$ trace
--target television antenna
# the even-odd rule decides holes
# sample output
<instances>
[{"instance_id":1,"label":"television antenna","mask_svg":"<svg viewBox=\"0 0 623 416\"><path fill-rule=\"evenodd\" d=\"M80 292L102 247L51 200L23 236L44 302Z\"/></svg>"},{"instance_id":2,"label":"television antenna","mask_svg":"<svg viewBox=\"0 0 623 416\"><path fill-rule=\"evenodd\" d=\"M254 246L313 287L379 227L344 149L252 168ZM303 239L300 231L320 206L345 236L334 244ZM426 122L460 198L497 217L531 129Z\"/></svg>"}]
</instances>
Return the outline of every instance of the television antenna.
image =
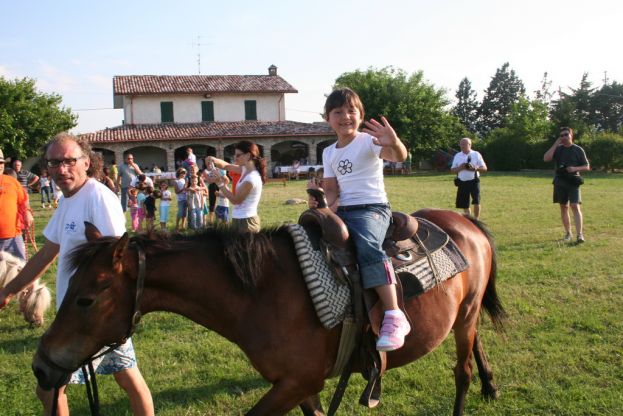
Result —
<instances>
[{"instance_id":1,"label":"television antenna","mask_svg":"<svg viewBox=\"0 0 623 416\"><path fill-rule=\"evenodd\" d=\"M201 40L202 36L198 35L197 37L197 41L190 44L193 46L197 47L197 59L196 59L198 70L198 74L201 75L201 47L206 45L206 43L202 43Z\"/></svg>"}]
</instances>

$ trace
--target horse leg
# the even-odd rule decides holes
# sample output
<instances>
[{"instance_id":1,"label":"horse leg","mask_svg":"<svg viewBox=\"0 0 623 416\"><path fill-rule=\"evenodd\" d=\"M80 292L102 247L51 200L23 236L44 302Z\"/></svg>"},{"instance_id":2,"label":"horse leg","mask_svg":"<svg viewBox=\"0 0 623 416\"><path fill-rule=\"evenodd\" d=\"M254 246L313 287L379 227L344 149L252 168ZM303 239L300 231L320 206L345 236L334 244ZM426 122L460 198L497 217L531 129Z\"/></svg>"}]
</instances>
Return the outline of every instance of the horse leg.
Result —
<instances>
[{"instance_id":1,"label":"horse leg","mask_svg":"<svg viewBox=\"0 0 623 416\"><path fill-rule=\"evenodd\" d=\"M485 399L492 400L499 398L498 388L493 382L493 373L490 366L478 334L477 332L474 339L473 352L478 369L479 376L482 386L482 394Z\"/></svg>"},{"instance_id":2,"label":"horse leg","mask_svg":"<svg viewBox=\"0 0 623 416\"><path fill-rule=\"evenodd\" d=\"M322 381L318 389L310 389L309 383L300 382L296 380L282 380L275 383L271 388L250 411L246 413L246 416L269 416L284 415L289 411L298 405L302 405L303 411L310 410L317 410L313 406L313 398L310 400L312 396L321 390L322 386ZM313 416L317 413L309 413Z\"/></svg>"},{"instance_id":3,"label":"horse leg","mask_svg":"<svg viewBox=\"0 0 623 416\"><path fill-rule=\"evenodd\" d=\"M303 401L300 405L300 407L304 415L305 416L324 416L325 414L318 394L314 394Z\"/></svg>"},{"instance_id":4,"label":"horse leg","mask_svg":"<svg viewBox=\"0 0 623 416\"><path fill-rule=\"evenodd\" d=\"M469 325L464 322L463 325L455 325L455 339L457 351L457 363L454 369L455 381L455 401L453 413L454 416L461 416L464 410L465 400L469 387L473 371L471 358L472 350L475 334L475 329L473 325Z\"/></svg>"}]
</instances>

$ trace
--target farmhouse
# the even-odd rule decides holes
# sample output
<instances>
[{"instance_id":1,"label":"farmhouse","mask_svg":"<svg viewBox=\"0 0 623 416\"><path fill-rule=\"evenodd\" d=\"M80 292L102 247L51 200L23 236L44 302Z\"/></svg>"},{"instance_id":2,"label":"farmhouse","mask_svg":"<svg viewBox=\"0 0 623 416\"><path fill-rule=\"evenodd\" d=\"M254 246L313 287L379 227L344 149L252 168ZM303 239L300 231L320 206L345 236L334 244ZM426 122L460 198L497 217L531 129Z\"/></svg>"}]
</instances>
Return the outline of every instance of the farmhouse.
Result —
<instances>
[{"instance_id":1,"label":"farmhouse","mask_svg":"<svg viewBox=\"0 0 623 416\"><path fill-rule=\"evenodd\" d=\"M191 146L198 159L208 155L224 158L233 156L233 144L241 140L250 140L257 143L271 170L280 165L290 165L293 160L303 160L311 165L321 163L322 150L336 140L335 134L326 123L305 123L285 120L285 94L299 92L277 73L277 67L273 65L268 68L268 75L205 75L171 76L139 75L115 76L113 80L114 108L124 109L123 125L81 135L90 141L94 149L102 153L106 163L123 163L124 153L131 152L142 167L157 165L164 171L173 171L178 163L186 157L186 148Z\"/></svg>"}]
</instances>

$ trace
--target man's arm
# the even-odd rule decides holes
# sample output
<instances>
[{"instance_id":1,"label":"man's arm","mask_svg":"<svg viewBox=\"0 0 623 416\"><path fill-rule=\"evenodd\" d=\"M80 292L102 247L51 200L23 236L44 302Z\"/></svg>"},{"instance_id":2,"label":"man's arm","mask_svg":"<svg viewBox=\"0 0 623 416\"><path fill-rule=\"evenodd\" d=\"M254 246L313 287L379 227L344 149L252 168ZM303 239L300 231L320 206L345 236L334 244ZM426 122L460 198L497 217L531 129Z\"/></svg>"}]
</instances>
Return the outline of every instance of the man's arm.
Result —
<instances>
[{"instance_id":1,"label":"man's arm","mask_svg":"<svg viewBox=\"0 0 623 416\"><path fill-rule=\"evenodd\" d=\"M30 187L37 183L39 180L39 176L35 174L31 173L31 175L29 176L31 179L31 181L27 183L27 186Z\"/></svg>"},{"instance_id":2,"label":"man's arm","mask_svg":"<svg viewBox=\"0 0 623 416\"><path fill-rule=\"evenodd\" d=\"M556 150L561 144L560 138L558 138L553 144L546 152L543 159L545 162L549 162L553 160L553 157Z\"/></svg>"},{"instance_id":3,"label":"man's arm","mask_svg":"<svg viewBox=\"0 0 623 416\"><path fill-rule=\"evenodd\" d=\"M59 245L46 239L43 246L28 262L19 274L4 288L0 290L0 309L4 308L16 294L29 285L44 273L55 259L59 252Z\"/></svg>"}]
</instances>

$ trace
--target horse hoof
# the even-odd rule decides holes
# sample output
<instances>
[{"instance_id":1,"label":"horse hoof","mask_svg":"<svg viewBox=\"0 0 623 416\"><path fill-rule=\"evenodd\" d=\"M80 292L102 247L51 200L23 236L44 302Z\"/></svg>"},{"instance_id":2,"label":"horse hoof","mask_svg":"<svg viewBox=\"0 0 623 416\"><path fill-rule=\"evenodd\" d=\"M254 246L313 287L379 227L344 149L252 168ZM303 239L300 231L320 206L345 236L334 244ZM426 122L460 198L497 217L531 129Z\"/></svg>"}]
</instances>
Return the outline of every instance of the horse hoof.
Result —
<instances>
[{"instance_id":1,"label":"horse hoof","mask_svg":"<svg viewBox=\"0 0 623 416\"><path fill-rule=\"evenodd\" d=\"M499 397L499 392L497 388L493 388L495 389L489 389L485 390L485 389L482 390L482 394L485 400L488 401L497 400Z\"/></svg>"}]
</instances>

